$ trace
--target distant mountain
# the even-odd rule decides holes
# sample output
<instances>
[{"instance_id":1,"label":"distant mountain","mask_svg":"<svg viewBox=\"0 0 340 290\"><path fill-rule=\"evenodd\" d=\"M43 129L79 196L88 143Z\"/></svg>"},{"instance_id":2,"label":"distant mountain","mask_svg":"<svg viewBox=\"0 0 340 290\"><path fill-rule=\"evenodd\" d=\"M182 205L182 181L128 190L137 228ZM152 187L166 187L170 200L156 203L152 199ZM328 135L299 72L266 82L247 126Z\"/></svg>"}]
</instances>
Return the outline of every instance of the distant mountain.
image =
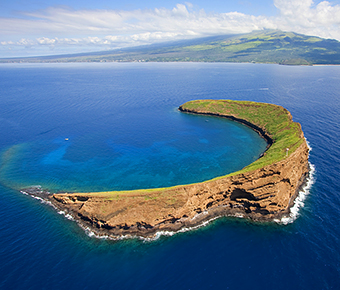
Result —
<instances>
[{"instance_id":1,"label":"distant mountain","mask_svg":"<svg viewBox=\"0 0 340 290\"><path fill-rule=\"evenodd\" d=\"M112 62L114 61L123 62L230 62L279 63L277 64L294 65L333 64L340 64L340 42L335 40L303 35L291 32L271 31L259 31L248 34L237 35L219 36L152 45L123 49L89 53L52 56L4 59L0 59L0 62Z\"/></svg>"}]
</instances>

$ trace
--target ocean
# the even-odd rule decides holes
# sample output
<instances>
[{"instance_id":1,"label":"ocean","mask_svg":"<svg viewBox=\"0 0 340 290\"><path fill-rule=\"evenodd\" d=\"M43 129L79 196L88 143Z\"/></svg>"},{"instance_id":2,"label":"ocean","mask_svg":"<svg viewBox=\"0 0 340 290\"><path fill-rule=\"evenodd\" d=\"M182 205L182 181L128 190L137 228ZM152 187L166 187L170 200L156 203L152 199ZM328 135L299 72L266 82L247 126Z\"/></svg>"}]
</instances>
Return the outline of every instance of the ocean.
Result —
<instances>
[{"instance_id":1,"label":"ocean","mask_svg":"<svg viewBox=\"0 0 340 290\"><path fill-rule=\"evenodd\" d=\"M340 66L283 66L266 64L180 63L67 63L63 64L0 64L0 134L0 289L248 289L340 289L340 188L339 184L340 150ZM230 99L273 103L287 108L301 125L311 149L310 162L314 172L307 188L301 193L292 218L285 223L257 223L238 218L221 218L195 230L171 235L161 235L154 241L134 239L116 241L96 238L47 204L21 193L20 187L39 185L53 191L81 191L124 190L170 186L202 181L238 170L257 159L266 147L266 142L248 127L225 119L180 113L177 109L181 104L194 99Z\"/></svg>"}]
</instances>

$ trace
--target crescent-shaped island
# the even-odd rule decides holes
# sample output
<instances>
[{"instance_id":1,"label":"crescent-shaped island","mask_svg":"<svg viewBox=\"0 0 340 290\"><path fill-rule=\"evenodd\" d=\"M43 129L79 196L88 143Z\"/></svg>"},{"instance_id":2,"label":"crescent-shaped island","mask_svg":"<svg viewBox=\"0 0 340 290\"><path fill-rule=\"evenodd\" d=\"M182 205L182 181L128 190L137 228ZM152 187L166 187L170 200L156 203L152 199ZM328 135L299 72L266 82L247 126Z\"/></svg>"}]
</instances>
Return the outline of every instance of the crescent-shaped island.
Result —
<instances>
[{"instance_id":1,"label":"crescent-shaped island","mask_svg":"<svg viewBox=\"0 0 340 290\"><path fill-rule=\"evenodd\" d=\"M175 232L200 226L213 219L224 216L231 216L247 218L254 221L273 221L288 216L300 189L305 183L309 173L309 165L308 161L309 149L299 123L293 122L291 114L281 106L256 102L223 100L194 100L180 106L179 110L184 113L210 115L227 118L244 124L255 130L266 140L268 145L266 150L256 161L239 171L199 183L182 185L165 188L125 191L92 192L86 193L61 193L51 194L47 191L35 188L22 189L26 193L49 200L55 208L70 216L84 227L89 229L98 236L108 236L112 238L132 237L154 238L159 232Z\"/></svg>"}]
</instances>

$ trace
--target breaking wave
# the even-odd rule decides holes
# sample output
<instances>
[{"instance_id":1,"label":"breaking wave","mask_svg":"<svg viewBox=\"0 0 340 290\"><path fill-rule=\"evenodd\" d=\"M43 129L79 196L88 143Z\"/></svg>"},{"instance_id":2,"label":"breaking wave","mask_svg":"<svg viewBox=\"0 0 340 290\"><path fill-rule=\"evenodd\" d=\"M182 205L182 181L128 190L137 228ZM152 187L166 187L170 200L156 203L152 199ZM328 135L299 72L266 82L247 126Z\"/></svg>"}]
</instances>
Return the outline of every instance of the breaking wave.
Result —
<instances>
[{"instance_id":1,"label":"breaking wave","mask_svg":"<svg viewBox=\"0 0 340 290\"><path fill-rule=\"evenodd\" d=\"M300 214L300 210L304 207L304 202L306 198L310 193L312 186L315 182L315 177L316 169L314 165L309 162L309 168L310 168L306 183L302 188L299 193L294 202L294 205L290 208L290 212L288 216L283 217L279 220L273 220L276 222L280 224L286 225L292 223L298 218ZM312 149L307 139L306 138L306 142L310 152Z\"/></svg>"},{"instance_id":2,"label":"breaking wave","mask_svg":"<svg viewBox=\"0 0 340 290\"><path fill-rule=\"evenodd\" d=\"M177 231L160 231L156 232L153 236L149 237L145 237L136 235L123 235L118 237L107 235L99 235L97 234L88 227L80 223L78 223L79 225L85 232L90 238L94 238L101 239L119 241L117 240L134 239L138 239L146 242L150 242L155 241L162 237L163 236L172 236L179 233L182 233L199 229L199 228L207 226L210 223L219 218L220 218L220 215L209 220L205 221L200 224L196 226L190 227L184 227Z\"/></svg>"},{"instance_id":3,"label":"breaking wave","mask_svg":"<svg viewBox=\"0 0 340 290\"><path fill-rule=\"evenodd\" d=\"M304 202L306 198L309 194L313 184L315 183L315 174L316 170L314 165L310 163L309 164L310 168L309 175L307 178L306 184L300 191L294 202L294 205L290 208L290 212L288 216L283 217L279 220L273 220L276 222L285 225L292 223L299 217L301 208L305 207L304 206Z\"/></svg>"}]
</instances>

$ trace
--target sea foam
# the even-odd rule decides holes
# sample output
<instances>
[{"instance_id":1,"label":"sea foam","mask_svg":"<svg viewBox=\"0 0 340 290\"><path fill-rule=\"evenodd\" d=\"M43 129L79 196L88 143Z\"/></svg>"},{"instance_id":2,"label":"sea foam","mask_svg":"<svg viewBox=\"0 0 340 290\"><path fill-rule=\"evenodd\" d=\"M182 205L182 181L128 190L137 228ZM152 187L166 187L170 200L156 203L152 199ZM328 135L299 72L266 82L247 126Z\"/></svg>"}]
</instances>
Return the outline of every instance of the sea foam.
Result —
<instances>
[{"instance_id":1,"label":"sea foam","mask_svg":"<svg viewBox=\"0 0 340 290\"><path fill-rule=\"evenodd\" d=\"M300 214L300 210L304 207L304 202L306 198L310 193L312 186L315 182L315 176L316 170L315 166L311 163L309 161L309 168L310 168L306 183L301 189L299 193L294 202L294 205L290 208L290 212L288 216L283 217L279 220L275 219L274 221L280 224L286 225L292 223L298 218ZM306 138L306 142L309 149L309 151L313 150Z\"/></svg>"},{"instance_id":2,"label":"sea foam","mask_svg":"<svg viewBox=\"0 0 340 290\"><path fill-rule=\"evenodd\" d=\"M304 202L306 198L309 194L313 184L315 183L315 174L316 170L314 165L310 163L309 164L310 168L309 175L307 178L306 184L300 191L294 202L294 205L290 208L290 212L288 216L283 217L279 220L275 219L274 221L281 224L286 225L292 223L298 218L300 214L300 210L304 207Z\"/></svg>"}]
</instances>

